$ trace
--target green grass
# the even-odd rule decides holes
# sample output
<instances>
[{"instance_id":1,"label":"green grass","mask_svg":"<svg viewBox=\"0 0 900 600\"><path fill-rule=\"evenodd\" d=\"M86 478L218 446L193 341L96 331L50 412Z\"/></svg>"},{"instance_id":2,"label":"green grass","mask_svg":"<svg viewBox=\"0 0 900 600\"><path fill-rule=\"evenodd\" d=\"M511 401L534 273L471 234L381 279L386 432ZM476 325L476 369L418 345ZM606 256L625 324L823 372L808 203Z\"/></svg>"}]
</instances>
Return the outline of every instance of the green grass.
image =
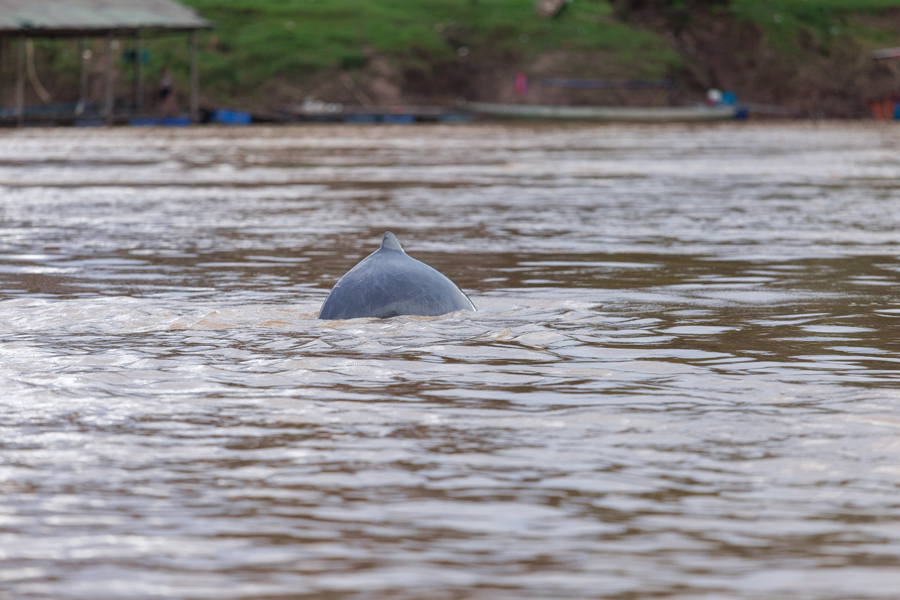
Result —
<instances>
[{"instance_id":1,"label":"green grass","mask_svg":"<svg viewBox=\"0 0 900 600\"><path fill-rule=\"evenodd\" d=\"M573 0L556 20L543 20L533 14L533 0L314 0L181 0L215 23L215 29L201 34L200 63L204 94L210 101L227 106L264 98L272 89L272 81L300 82L309 77L339 69L362 69L373 52L385 57L399 70L429 75L436 64L456 60L461 46L469 49L469 60L500 59L509 64L522 64L550 50L582 54L585 65L602 59L615 63L618 72L637 78L677 76L683 60L661 35L615 18L608 0ZM732 0L729 10L739 19L760 24L771 47L788 54L802 52L800 40L811 35L824 52L834 40L846 38L863 41L862 46L890 45L899 35L888 27L859 20L860 15L873 14L900 5L900 0ZM163 65L170 67L178 90L188 89L188 45L184 34L145 40L151 61L145 67L148 86ZM77 89L77 54L71 41L40 41L38 48L58 79ZM133 66L122 62L123 85L129 85ZM123 50L130 49L130 40L123 40Z\"/></svg>"},{"instance_id":2,"label":"green grass","mask_svg":"<svg viewBox=\"0 0 900 600\"><path fill-rule=\"evenodd\" d=\"M853 37L866 34L858 28L854 28L853 18L860 15L877 14L889 8L900 7L900 0L732 0L731 10L739 18L757 23L764 29L770 43L777 49L784 52L793 53L799 49L798 42L802 30L811 34L821 48L826 49L834 40L849 35Z\"/></svg>"},{"instance_id":3,"label":"green grass","mask_svg":"<svg viewBox=\"0 0 900 600\"><path fill-rule=\"evenodd\" d=\"M370 50L383 54L402 69L412 67L428 69L434 64L453 59L463 45L473 53L490 52L509 57L527 59L549 50L590 51L607 49L634 66L634 76L662 76L678 61L678 57L657 35L616 22L606 0L576 0L555 20L544 20L534 16L532 0L329 0L183 0L217 25L214 32L205 36L201 60L204 80L218 95L247 94L262 88L272 78L298 79L321 70L362 67ZM154 62L184 63L181 53L158 48Z\"/></svg>"}]
</instances>

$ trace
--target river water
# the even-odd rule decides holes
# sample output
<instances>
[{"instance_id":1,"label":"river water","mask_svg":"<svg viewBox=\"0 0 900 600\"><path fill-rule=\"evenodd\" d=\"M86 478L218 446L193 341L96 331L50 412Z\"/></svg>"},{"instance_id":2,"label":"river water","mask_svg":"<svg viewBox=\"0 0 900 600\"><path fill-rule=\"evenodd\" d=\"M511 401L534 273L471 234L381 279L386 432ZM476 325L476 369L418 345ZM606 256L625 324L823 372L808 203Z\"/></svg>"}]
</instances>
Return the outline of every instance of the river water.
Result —
<instances>
[{"instance_id":1,"label":"river water","mask_svg":"<svg viewBox=\"0 0 900 600\"><path fill-rule=\"evenodd\" d=\"M567 125L354 126L173 130L20 130L0 136L0 598L393 599L651 598L792 599L898 598L900 581L900 128L853 123L642 127ZM409 254L441 270L466 290L479 310L440 317L322 322L314 317L335 280L378 245L385 230L394 231Z\"/></svg>"}]
</instances>

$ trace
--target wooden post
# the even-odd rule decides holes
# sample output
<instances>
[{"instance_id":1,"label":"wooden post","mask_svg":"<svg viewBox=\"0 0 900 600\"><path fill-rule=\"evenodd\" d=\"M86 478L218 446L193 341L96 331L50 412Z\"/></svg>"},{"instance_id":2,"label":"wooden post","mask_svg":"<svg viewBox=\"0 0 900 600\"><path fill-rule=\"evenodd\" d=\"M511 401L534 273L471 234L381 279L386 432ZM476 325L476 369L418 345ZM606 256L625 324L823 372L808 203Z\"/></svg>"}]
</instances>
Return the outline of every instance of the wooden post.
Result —
<instances>
[{"instance_id":1,"label":"wooden post","mask_svg":"<svg viewBox=\"0 0 900 600\"><path fill-rule=\"evenodd\" d=\"M199 84L198 61L198 36L197 31L192 31L190 35L190 114L191 122L195 124L199 122Z\"/></svg>"},{"instance_id":2,"label":"wooden post","mask_svg":"<svg viewBox=\"0 0 900 600\"><path fill-rule=\"evenodd\" d=\"M2 72L4 64L7 59L8 52L9 46L9 39L6 37L0 37L0 72ZM6 83L5 81L1 84L0 92L6 91ZM2 93L0 93L0 98L2 98Z\"/></svg>"},{"instance_id":3,"label":"wooden post","mask_svg":"<svg viewBox=\"0 0 900 600\"><path fill-rule=\"evenodd\" d=\"M134 51L135 55L134 78L134 108L135 114L139 114L142 108L143 95L142 80L142 44L141 31L138 29L135 33Z\"/></svg>"},{"instance_id":4,"label":"wooden post","mask_svg":"<svg viewBox=\"0 0 900 600\"><path fill-rule=\"evenodd\" d=\"M24 94L25 90L24 83L25 59L25 39L24 35L19 35L17 47L16 84L16 113L19 127L24 124Z\"/></svg>"},{"instance_id":5,"label":"wooden post","mask_svg":"<svg viewBox=\"0 0 900 600\"><path fill-rule=\"evenodd\" d=\"M105 93L104 114L107 125L112 125L113 121L114 100L113 89L113 47L112 49L113 35L111 31L107 34L105 54Z\"/></svg>"}]
</instances>

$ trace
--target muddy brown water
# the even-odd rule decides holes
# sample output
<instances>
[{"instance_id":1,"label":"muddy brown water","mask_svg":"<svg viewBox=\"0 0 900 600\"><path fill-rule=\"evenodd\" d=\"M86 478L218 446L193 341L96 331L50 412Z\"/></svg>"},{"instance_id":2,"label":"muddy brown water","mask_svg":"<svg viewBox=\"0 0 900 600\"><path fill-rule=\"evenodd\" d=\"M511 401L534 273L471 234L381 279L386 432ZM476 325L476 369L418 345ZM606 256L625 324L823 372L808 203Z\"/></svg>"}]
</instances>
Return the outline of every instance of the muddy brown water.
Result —
<instances>
[{"instance_id":1,"label":"muddy brown water","mask_svg":"<svg viewBox=\"0 0 900 600\"><path fill-rule=\"evenodd\" d=\"M900 581L900 129L857 124L634 127L511 125L426 127L317 127L182 130L34 130L3 133L0 145L0 598L398 599L597 598L808 599L897 598ZM442 317L319 322L315 313L336 279L377 246L384 230L396 233L409 253L446 273L468 292L480 312Z\"/></svg>"}]
</instances>

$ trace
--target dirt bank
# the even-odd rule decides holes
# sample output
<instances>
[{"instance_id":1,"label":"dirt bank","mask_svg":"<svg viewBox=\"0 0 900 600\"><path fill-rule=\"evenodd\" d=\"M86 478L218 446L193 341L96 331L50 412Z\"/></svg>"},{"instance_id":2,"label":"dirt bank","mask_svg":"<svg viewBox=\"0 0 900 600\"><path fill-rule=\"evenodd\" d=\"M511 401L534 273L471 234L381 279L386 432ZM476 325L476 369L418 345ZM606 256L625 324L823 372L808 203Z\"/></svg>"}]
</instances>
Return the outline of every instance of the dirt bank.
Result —
<instances>
[{"instance_id":1,"label":"dirt bank","mask_svg":"<svg viewBox=\"0 0 900 600\"><path fill-rule=\"evenodd\" d=\"M866 100L900 92L900 61L875 62L869 57L873 49L900 45L900 8L862 8L821 13L821 5L793 0L702 4L704 8L676 14L652 8L660 3L637 3L643 7L621 15L603 0L575 0L557 20L542 20L518 3L448 3L437 5L386 0L375 5L334 0L334 5L302 4L287 11L275 0L258 0L250 11L209 0L189 0L203 15L216 21L216 29L201 38L202 105L272 113L299 108L307 98L353 106L410 104L452 106L458 99L535 104L631 106L684 105L702 101L710 87L735 92L740 101L783 108L786 114L802 117L858 118L870 115ZM77 40L35 41L34 68L55 104L79 100ZM175 79L176 94L182 107L187 106L187 54L184 39L145 40L150 62L144 68L144 106L153 106L159 69L169 67ZM677 89L613 90L567 89L546 85L545 78L628 79L669 79L678 83ZM106 47L102 40L92 40L87 81L90 99L102 99ZM114 83L119 104L130 103L133 95L133 63L117 59ZM8 41L0 44L0 78L14 81L15 53ZM14 85L0 86L0 101L7 107L14 103ZM32 85L26 85L26 102L33 107L43 103ZM116 41L117 55L125 56L131 40ZM528 76L527 91L513 84L518 73ZM785 16L777 12L792 2L795 12ZM386 25L404 19L401 30ZM345 6L337 20L333 13L338 5Z\"/></svg>"},{"instance_id":2,"label":"dirt bank","mask_svg":"<svg viewBox=\"0 0 900 600\"><path fill-rule=\"evenodd\" d=\"M612 50L582 51L554 50L531 56L496 49L488 45L469 47L452 60L438 62L427 69L405 67L373 52L362 69L344 73L331 71L302 82L281 82L282 95L270 98L270 106L308 95L331 101L358 104L361 95L378 104L451 104L457 99L539 104L638 105L687 104L702 101L710 87L735 92L740 101L783 108L792 116L823 118L857 118L870 116L866 100L900 92L900 62L873 61L869 54L879 43L847 33L832 35L825 42L812 31L800 30L794 45L780 48L762 26L719 11L694 13L675 33L668 22L653 14L632 14L632 20L662 37L681 59L665 74L681 84L671 95L664 90L592 90L555 88L541 84L541 78L575 77L605 79L634 79L636 65ZM900 30L900 8L877 15L853 17L846 30ZM530 81L526 93L518 93L514 84L515 73L526 73Z\"/></svg>"}]
</instances>

